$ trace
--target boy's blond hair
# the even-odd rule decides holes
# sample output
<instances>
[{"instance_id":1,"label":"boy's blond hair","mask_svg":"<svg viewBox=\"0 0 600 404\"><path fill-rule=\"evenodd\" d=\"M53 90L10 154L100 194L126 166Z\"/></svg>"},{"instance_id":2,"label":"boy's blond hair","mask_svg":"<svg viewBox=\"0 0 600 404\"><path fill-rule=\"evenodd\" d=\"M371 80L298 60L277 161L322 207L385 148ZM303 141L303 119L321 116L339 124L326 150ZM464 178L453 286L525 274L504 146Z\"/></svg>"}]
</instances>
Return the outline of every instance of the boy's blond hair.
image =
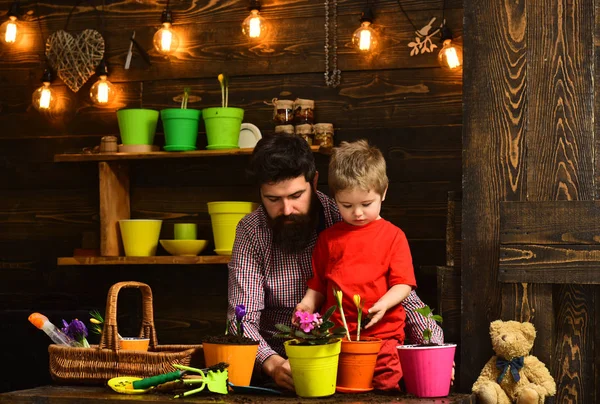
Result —
<instances>
[{"instance_id":1,"label":"boy's blond hair","mask_svg":"<svg viewBox=\"0 0 600 404\"><path fill-rule=\"evenodd\" d=\"M340 191L357 188L366 191L372 190L383 196L388 184L388 179L386 173L386 162L380 150L376 147L370 146L366 140L359 140L354 142L342 142L339 147L334 148L332 156L329 163L328 184L333 195Z\"/></svg>"}]
</instances>

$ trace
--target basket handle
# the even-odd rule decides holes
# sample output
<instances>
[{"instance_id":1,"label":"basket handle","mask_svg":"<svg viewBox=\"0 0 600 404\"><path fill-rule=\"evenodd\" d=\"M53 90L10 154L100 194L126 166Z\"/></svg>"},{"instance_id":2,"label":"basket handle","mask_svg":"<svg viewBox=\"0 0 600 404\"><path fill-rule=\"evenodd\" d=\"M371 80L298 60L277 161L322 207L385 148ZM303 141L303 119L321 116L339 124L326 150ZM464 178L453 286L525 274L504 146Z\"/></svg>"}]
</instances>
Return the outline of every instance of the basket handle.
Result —
<instances>
[{"instance_id":1,"label":"basket handle","mask_svg":"<svg viewBox=\"0 0 600 404\"><path fill-rule=\"evenodd\" d=\"M99 349L106 349L119 350L120 346L118 337L117 316L116 318L118 295L119 291L124 288L134 288L139 289L142 294L142 323L139 337L144 338L149 338L149 345L150 349L154 350L158 344L153 317L153 300L151 288L147 284L134 281L125 281L114 284L109 290L107 297L105 320L102 333L99 344Z\"/></svg>"}]
</instances>

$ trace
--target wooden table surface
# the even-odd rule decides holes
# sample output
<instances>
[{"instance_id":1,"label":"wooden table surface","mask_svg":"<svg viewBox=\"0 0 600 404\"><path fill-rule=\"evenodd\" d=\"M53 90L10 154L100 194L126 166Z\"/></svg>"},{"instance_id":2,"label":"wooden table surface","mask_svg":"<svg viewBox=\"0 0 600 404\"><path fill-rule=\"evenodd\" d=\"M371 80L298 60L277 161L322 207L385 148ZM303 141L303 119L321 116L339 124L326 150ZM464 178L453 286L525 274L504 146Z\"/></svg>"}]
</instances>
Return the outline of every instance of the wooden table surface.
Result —
<instances>
[{"instance_id":1,"label":"wooden table surface","mask_svg":"<svg viewBox=\"0 0 600 404\"><path fill-rule=\"evenodd\" d=\"M128 395L115 393L107 387L53 386L45 386L36 388L16 391L0 394L0 403L15 404L120 404L128 402L145 402L162 404L183 403L275 403L283 404L317 403L331 403L364 404L369 403L392 404L476 404L475 396L469 395L453 394L447 398L427 399L410 398L401 394L394 395L370 393L352 394L343 394L337 393L331 397L315 399L303 399L291 394L287 396L261 395L242 395L238 394L222 395L202 392L182 399L174 399L172 394L154 394Z\"/></svg>"}]
</instances>

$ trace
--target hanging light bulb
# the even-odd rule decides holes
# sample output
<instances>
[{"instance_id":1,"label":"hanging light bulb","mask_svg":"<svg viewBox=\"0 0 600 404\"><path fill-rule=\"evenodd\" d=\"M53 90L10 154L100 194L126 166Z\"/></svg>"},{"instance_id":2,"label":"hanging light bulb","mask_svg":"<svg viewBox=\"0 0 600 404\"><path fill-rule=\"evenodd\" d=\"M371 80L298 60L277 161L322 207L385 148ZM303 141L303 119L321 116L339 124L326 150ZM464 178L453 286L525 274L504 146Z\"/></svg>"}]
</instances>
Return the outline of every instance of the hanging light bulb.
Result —
<instances>
[{"instance_id":1,"label":"hanging light bulb","mask_svg":"<svg viewBox=\"0 0 600 404\"><path fill-rule=\"evenodd\" d=\"M53 110L56 103L56 97L51 87L51 82L53 81L53 77L52 72L48 69L46 69L43 74L41 80L44 84L36 90L34 92L32 96L32 103L35 108L40 111L49 111Z\"/></svg>"},{"instance_id":2,"label":"hanging light bulb","mask_svg":"<svg viewBox=\"0 0 600 404\"><path fill-rule=\"evenodd\" d=\"M0 36L5 43L10 44L15 44L19 42L21 38L21 34L20 25L17 19L19 14L18 1L13 1L8 13L7 12L8 20L0 26Z\"/></svg>"},{"instance_id":3,"label":"hanging light bulb","mask_svg":"<svg viewBox=\"0 0 600 404\"><path fill-rule=\"evenodd\" d=\"M377 32L371 27L374 17L371 9L367 8L362 14L360 19L361 25L352 35L352 42L355 48L361 53L370 54L376 50L379 40Z\"/></svg>"},{"instance_id":4,"label":"hanging light bulb","mask_svg":"<svg viewBox=\"0 0 600 404\"><path fill-rule=\"evenodd\" d=\"M153 38L154 46L157 51L162 54L169 54L175 52L179 45L179 38L176 32L172 30L172 14L167 3L167 6L163 12L161 19L163 27L156 32Z\"/></svg>"},{"instance_id":5,"label":"hanging light bulb","mask_svg":"<svg viewBox=\"0 0 600 404\"><path fill-rule=\"evenodd\" d=\"M453 41L453 36L451 31L444 23L441 28L441 41L443 45L438 55L438 61L442 68L450 70L458 70L462 65L462 48Z\"/></svg>"},{"instance_id":6,"label":"hanging light bulb","mask_svg":"<svg viewBox=\"0 0 600 404\"><path fill-rule=\"evenodd\" d=\"M96 70L96 74L100 79L94 83L90 89L90 97L93 103L97 105L102 106L106 105L111 102L114 97L115 92L113 84L107 80L108 72L106 63L104 58L99 65Z\"/></svg>"},{"instance_id":7,"label":"hanging light bulb","mask_svg":"<svg viewBox=\"0 0 600 404\"><path fill-rule=\"evenodd\" d=\"M259 0L251 0L249 8L251 14L242 22L242 33L250 39L252 40L263 39L265 36L268 29L268 25L265 20L260 14L261 5Z\"/></svg>"}]
</instances>

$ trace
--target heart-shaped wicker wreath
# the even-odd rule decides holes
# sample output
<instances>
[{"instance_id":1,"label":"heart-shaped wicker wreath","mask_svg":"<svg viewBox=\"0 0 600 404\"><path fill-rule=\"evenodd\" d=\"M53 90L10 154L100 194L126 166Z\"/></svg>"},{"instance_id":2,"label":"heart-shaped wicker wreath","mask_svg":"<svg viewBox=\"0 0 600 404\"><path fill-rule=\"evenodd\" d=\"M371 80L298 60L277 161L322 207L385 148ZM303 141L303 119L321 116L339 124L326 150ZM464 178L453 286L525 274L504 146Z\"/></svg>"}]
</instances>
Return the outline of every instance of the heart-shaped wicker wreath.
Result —
<instances>
[{"instance_id":1,"label":"heart-shaped wicker wreath","mask_svg":"<svg viewBox=\"0 0 600 404\"><path fill-rule=\"evenodd\" d=\"M66 31L60 30L50 35L46 43L46 55L52 68L56 71L61 80L74 92L78 91L95 72L96 68L104 57L105 45L104 39L98 31L90 29L86 29L78 35L74 37Z\"/></svg>"}]
</instances>

